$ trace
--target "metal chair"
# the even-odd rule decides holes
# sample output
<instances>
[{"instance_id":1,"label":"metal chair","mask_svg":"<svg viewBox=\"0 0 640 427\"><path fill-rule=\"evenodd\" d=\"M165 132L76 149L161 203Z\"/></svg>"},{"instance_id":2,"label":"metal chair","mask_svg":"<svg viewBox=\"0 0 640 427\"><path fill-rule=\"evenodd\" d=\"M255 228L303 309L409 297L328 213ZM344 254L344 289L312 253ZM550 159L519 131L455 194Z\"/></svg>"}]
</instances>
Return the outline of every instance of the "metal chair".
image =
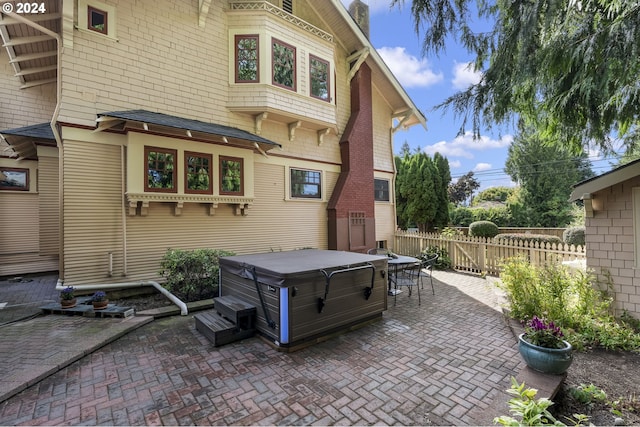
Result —
<instances>
[{"instance_id":1,"label":"metal chair","mask_svg":"<svg viewBox=\"0 0 640 427\"><path fill-rule=\"evenodd\" d=\"M430 281L431 286L433 295L435 295L435 292L433 283L433 279L432 275L434 266L438 258L438 254L426 254L422 259L420 264L421 264L420 272L422 288L424 283L422 280L422 277L428 277Z\"/></svg>"},{"instance_id":2,"label":"metal chair","mask_svg":"<svg viewBox=\"0 0 640 427\"><path fill-rule=\"evenodd\" d=\"M420 306L421 304L420 288L422 287L422 280L421 273L422 263L418 262L411 265L403 269L401 274L399 274L395 281L395 287L396 291L394 294L394 305L396 304L398 292L397 292L399 287L407 287L409 296L412 296L412 291L414 287L417 289L419 304Z\"/></svg>"}]
</instances>

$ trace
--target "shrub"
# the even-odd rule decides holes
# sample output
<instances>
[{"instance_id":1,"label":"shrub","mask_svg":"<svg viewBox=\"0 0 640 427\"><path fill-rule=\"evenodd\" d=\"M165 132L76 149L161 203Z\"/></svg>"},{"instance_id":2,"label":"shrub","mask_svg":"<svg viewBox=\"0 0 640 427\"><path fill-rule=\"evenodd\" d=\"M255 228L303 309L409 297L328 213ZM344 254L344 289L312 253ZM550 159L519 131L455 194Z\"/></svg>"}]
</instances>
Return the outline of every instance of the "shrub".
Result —
<instances>
[{"instance_id":1,"label":"shrub","mask_svg":"<svg viewBox=\"0 0 640 427\"><path fill-rule=\"evenodd\" d=\"M211 298L217 294L219 273L219 257L234 255L234 253L229 251L210 249L183 250L177 249L168 249L162 259L160 274L167 279L163 287L184 301L188 302L207 297Z\"/></svg>"},{"instance_id":2,"label":"shrub","mask_svg":"<svg viewBox=\"0 0 640 427\"><path fill-rule=\"evenodd\" d=\"M562 240L556 236L536 234L510 233L502 233L496 235L493 239L500 241L508 241L512 242L517 241L528 242L554 244L561 244Z\"/></svg>"},{"instance_id":3,"label":"shrub","mask_svg":"<svg viewBox=\"0 0 640 427\"><path fill-rule=\"evenodd\" d=\"M568 244L578 246L585 246L585 226L577 226L575 227L571 227L566 229L563 233L563 241Z\"/></svg>"},{"instance_id":4,"label":"shrub","mask_svg":"<svg viewBox=\"0 0 640 427\"><path fill-rule=\"evenodd\" d=\"M434 269L439 270L446 270L451 268L451 260L448 253L447 249L443 247L432 245L423 251L421 256L425 256L429 254L438 254L438 258L434 265Z\"/></svg>"},{"instance_id":5,"label":"shrub","mask_svg":"<svg viewBox=\"0 0 640 427\"><path fill-rule=\"evenodd\" d=\"M640 350L640 335L628 323L619 321L611 312L612 299L606 290L602 290L602 284L597 282L592 274L572 271L558 263L554 263L541 267L532 266L526 259L518 257L504 261L499 287L505 292L512 317L523 322L536 316L543 316L554 320L566 333L565 339L578 349L588 346L598 346L612 350Z\"/></svg>"},{"instance_id":6,"label":"shrub","mask_svg":"<svg viewBox=\"0 0 640 427\"><path fill-rule=\"evenodd\" d=\"M491 238L497 235L499 232L498 226L492 222L488 221L477 221L470 224L469 229L469 235L477 237L486 237Z\"/></svg>"}]
</instances>

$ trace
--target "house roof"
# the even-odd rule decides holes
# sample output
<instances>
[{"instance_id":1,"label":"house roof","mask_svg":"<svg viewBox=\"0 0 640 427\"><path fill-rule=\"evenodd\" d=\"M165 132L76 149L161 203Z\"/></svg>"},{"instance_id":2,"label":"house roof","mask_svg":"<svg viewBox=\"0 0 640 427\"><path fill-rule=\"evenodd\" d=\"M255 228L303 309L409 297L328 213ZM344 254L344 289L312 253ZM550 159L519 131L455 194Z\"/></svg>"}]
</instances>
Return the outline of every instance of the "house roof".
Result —
<instances>
[{"instance_id":1,"label":"house roof","mask_svg":"<svg viewBox=\"0 0 640 427\"><path fill-rule=\"evenodd\" d=\"M611 170L598 176L587 179L578 183L573 186L573 190L570 196L570 201L576 201L582 199L585 194L590 194L607 188L640 175L640 158L624 165Z\"/></svg>"},{"instance_id":2,"label":"house roof","mask_svg":"<svg viewBox=\"0 0 640 427\"><path fill-rule=\"evenodd\" d=\"M55 138L50 123L43 123L34 125L0 131L0 135L2 138L19 159L31 159L37 157L37 150L35 142L38 142L44 145L55 145Z\"/></svg>"},{"instance_id":3,"label":"house roof","mask_svg":"<svg viewBox=\"0 0 640 427\"><path fill-rule=\"evenodd\" d=\"M211 123L143 110L128 110L124 111L119 111L107 112L98 114L98 122L108 121L109 118L119 121L130 122L137 122L149 125L153 125L167 127L182 130L186 132L197 132L209 135L214 135L241 142L248 142L252 144L258 144L267 150L277 147L281 147L280 144L243 130L223 125ZM113 123L109 127L112 127Z\"/></svg>"},{"instance_id":4,"label":"house roof","mask_svg":"<svg viewBox=\"0 0 640 427\"><path fill-rule=\"evenodd\" d=\"M27 137L35 139L48 140L55 140L55 138L51 126L49 122L6 130L0 132L4 137L11 136Z\"/></svg>"}]
</instances>

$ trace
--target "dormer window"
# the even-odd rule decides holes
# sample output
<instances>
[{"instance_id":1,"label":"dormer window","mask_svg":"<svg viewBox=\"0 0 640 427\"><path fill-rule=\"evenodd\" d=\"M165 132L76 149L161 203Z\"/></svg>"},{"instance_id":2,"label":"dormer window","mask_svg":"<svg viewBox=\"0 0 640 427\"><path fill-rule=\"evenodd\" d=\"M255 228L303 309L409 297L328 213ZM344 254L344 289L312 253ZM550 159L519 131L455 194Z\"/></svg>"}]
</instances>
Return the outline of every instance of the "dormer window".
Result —
<instances>
[{"instance_id":1,"label":"dormer window","mask_svg":"<svg viewBox=\"0 0 640 427\"><path fill-rule=\"evenodd\" d=\"M94 31L104 34L108 34L108 12L100 10L89 5L87 8L88 17L87 19L88 29Z\"/></svg>"}]
</instances>

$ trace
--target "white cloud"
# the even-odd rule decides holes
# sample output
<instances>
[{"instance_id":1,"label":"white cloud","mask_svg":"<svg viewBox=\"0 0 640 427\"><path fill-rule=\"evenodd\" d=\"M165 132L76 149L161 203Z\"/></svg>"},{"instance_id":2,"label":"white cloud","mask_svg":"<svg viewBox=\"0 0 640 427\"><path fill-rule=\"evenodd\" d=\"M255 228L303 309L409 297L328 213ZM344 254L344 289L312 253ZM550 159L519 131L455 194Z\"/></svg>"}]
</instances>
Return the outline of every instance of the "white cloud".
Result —
<instances>
[{"instance_id":1,"label":"white cloud","mask_svg":"<svg viewBox=\"0 0 640 427\"><path fill-rule=\"evenodd\" d=\"M492 169L492 165L489 163L477 163L473 170L475 172L485 171L488 170Z\"/></svg>"},{"instance_id":2,"label":"white cloud","mask_svg":"<svg viewBox=\"0 0 640 427\"><path fill-rule=\"evenodd\" d=\"M437 83L443 80L444 78L442 73L436 73L429 68L428 62L424 59L420 59L407 53L404 47L383 47L377 50L380 55L389 68L404 87L426 87Z\"/></svg>"},{"instance_id":3,"label":"white cloud","mask_svg":"<svg viewBox=\"0 0 640 427\"><path fill-rule=\"evenodd\" d=\"M461 161L457 160L450 160L449 163L450 168L456 169L461 167L462 165Z\"/></svg>"},{"instance_id":4,"label":"white cloud","mask_svg":"<svg viewBox=\"0 0 640 427\"><path fill-rule=\"evenodd\" d=\"M509 146L513 140L513 135L504 135L499 139L494 139L490 137L482 135L478 140L473 140L473 132L467 131L462 135L458 136L451 141L441 141L423 148L427 154L432 155L438 152L442 155L448 157L461 157L470 159L474 158L472 151L482 151L492 149L503 148Z\"/></svg>"},{"instance_id":5,"label":"white cloud","mask_svg":"<svg viewBox=\"0 0 640 427\"><path fill-rule=\"evenodd\" d=\"M459 63L455 62L453 69L454 76L452 80L453 87L458 90L463 90L467 89L470 85L479 83L482 76L481 72L474 71L472 63L468 62L464 63Z\"/></svg>"}]
</instances>

